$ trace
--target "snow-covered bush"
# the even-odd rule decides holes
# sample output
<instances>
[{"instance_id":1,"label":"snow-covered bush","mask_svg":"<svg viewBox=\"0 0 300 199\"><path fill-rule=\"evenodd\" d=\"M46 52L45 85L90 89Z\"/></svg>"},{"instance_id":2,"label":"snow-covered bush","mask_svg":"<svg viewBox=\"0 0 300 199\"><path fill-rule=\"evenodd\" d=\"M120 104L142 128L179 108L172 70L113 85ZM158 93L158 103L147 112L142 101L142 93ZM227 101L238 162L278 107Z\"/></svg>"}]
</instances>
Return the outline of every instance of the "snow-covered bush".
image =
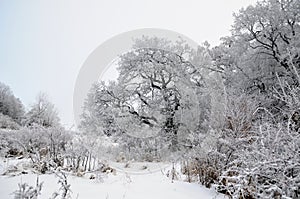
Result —
<instances>
[{"instance_id":1,"label":"snow-covered bush","mask_svg":"<svg viewBox=\"0 0 300 199\"><path fill-rule=\"evenodd\" d=\"M41 195L41 191L43 187L43 182L39 182L39 177L37 177L36 180L36 185L34 186L27 185L29 184L25 182L24 183L22 182L18 184L18 190L17 190L13 193L14 195L14 199L38 199L38 196ZM71 199L71 192L72 192L70 188L72 184L69 184L67 176L64 172L58 170L55 174L58 179L58 183L60 187L58 192L54 192L50 198L51 199L55 199L59 198L64 199Z\"/></svg>"},{"instance_id":2,"label":"snow-covered bush","mask_svg":"<svg viewBox=\"0 0 300 199\"><path fill-rule=\"evenodd\" d=\"M267 124L260 126L257 130L257 135L252 144L239 151L239 157L230 163L220 179L221 183L218 190L226 190L228 194L235 198L281 198L283 197L298 198L300 193L300 150L300 134L294 131L289 131L281 125L275 126L271 124Z\"/></svg>"},{"instance_id":3,"label":"snow-covered bush","mask_svg":"<svg viewBox=\"0 0 300 199\"><path fill-rule=\"evenodd\" d=\"M221 175L221 171L223 167L224 161L224 156L217 152L212 150L211 151L207 151L199 150L199 148L198 148L196 153L192 154L189 154L187 158L183 158L184 160L181 164L181 172L185 175L188 182L198 182L205 186L209 188L214 184L218 183L219 176ZM201 154L198 153L200 152Z\"/></svg>"},{"instance_id":4,"label":"snow-covered bush","mask_svg":"<svg viewBox=\"0 0 300 199\"><path fill-rule=\"evenodd\" d=\"M60 187L58 192L54 192L51 198L49 199L54 199L60 197L58 198L65 199L71 199L71 192L72 192L70 188L71 186L71 184L69 184L68 179L66 173L65 173L61 171L58 171L55 173L59 180L58 179L58 184L60 184Z\"/></svg>"},{"instance_id":5,"label":"snow-covered bush","mask_svg":"<svg viewBox=\"0 0 300 199\"><path fill-rule=\"evenodd\" d=\"M1 112L0 114L0 130L1 128L4 129L19 129L20 127L21 126L17 123L10 117L6 115L3 115Z\"/></svg>"},{"instance_id":6,"label":"snow-covered bush","mask_svg":"<svg viewBox=\"0 0 300 199\"><path fill-rule=\"evenodd\" d=\"M30 158L33 165L36 169L43 173L51 168L55 168L59 166L63 166L64 162L66 148L68 147L68 143L73 139L70 133L61 127L51 127L47 128L40 126L36 126L32 127L19 129L21 130L0 131L1 143L0 148L2 155L7 157L24 155L22 156Z\"/></svg>"},{"instance_id":7,"label":"snow-covered bush","mask_svg":"<svg viewBox=\"0 0 300 199\"><path fill-rule=\"evenodd\" d=\"M63 154L66 149L66 144L70 141L70 137L69 133L60 127L56 127L46 128L40 126L36 126L32 128L24 128L17 132L19 134L16 134L18 140L17 141L20 145L30 157L33 163L40 163L44 161L55 164L57 166L62 166L63 162Z\"/></svg>"},{"instance_id":8,"label":"snow-covered bush","mask_svg":"<svg viewBox=\"0 0 300 199\"><path fill-rule=\"evenodd\" d=\"M43 187L43 182L41 182L40 184L39 179L37 176L36 182L36 186L31 186L26 183L22 183L22 182L18 184L19 189L15 191L14 194L14 199L36 199L39 197L37 196L41 194L42 185Z\"/></svg>"},{"instance_id":9,"label":"snow-covered bush","mask_svg":"<svg viewBox=\"0 0 300 199\"><path fill-rule=\"evenodd\" d=\"M188 175L192 174L198 176L198 181L207 187L219 182L220 177L224 170L228 168L230 162L236 160L239 156L239 151L245 146L250 144L252 139L253 134L252 131L256 108L257 106L255 100L252 99L245 95L241 95L237 96L234 92L226 94L226 99L219 102L218 106L224 105L223 111L216 111L212 114L210 119L212 124L215 121L218 125L211 126L210 130L206 133L199 135L199 146L194 146L192 151L186 157L195 159L188 163L195 166L186 171ZM222 114L216 117L215 114Z\"/></svg>"},{"instance_id":10,"label":"snow-covered bush","mask_svg":"<svg viewBox=\"0 0 300 199\"><path fill-rule=\"evenodd\" d=\"M19 142L17 141L20 139L16 139L17 135L17 131L15 130L7 130L1 129L0 132L0 153L1 157L9 157L18 156L22 155L24 151Z\"/></svg>"},{"instance_id":11,"label":"snow-covered bush","mask_svg":"<svg viewBox=\"0 0 300 199\"><path fill-rule=\"evenodd\" d=\"M231 151L222 170L222 176L219 177L219 183L218 190L229 195L233 198L300 198L300 135L298 131L298 119L295 114L300 104L300 99L298 93L299 88L293 88L287 85L285 86L280 82L281 91L276 91L276 97L285 104L282 116L276 118L268 112L269 117L260 113L263 117L256 119L251 128L244 136L229 136L230 139L220 139L221 143L225 144ZM281 121L276 123L280 117ZM243 132L241 129L236 132Z\"/></svg>"}]
</instances>

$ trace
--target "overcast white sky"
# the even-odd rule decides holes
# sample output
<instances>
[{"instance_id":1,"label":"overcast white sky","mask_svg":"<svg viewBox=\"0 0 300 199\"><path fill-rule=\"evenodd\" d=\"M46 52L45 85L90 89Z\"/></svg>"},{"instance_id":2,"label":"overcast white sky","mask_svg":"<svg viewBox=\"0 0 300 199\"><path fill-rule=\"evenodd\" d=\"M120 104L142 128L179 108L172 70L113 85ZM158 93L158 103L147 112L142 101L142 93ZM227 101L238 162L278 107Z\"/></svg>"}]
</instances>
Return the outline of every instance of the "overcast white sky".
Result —
<instances>
[{"instance_id":1,"label":"overcast white sky","mask_svg":"<svg viewBox=\"0 0 300 199\"><path fill-rule=\"evenodd\" d=\"M115 35L128 31L141 28L159 28L172 30L185 35L198 43L202 43L206 40L213 45L218 45L220 37L228 35L233 21L232 13L240 9L256 2L256 0L187 0L183 1L173 0L153 0L149 1L135 0L117 0L97 1L83 0L79 1L69 0L50 0L46 1L30 0L22 1L0 0L0 81L10 86L16 96L20 98L27 107L34 101L36 95L41 91L48 93L52 102L56 105L63 123L69 126L73 125L73 114L72 105L73 89L77 75L81 66L90 53L103 42Z\"/></svg>"}]
</instances>

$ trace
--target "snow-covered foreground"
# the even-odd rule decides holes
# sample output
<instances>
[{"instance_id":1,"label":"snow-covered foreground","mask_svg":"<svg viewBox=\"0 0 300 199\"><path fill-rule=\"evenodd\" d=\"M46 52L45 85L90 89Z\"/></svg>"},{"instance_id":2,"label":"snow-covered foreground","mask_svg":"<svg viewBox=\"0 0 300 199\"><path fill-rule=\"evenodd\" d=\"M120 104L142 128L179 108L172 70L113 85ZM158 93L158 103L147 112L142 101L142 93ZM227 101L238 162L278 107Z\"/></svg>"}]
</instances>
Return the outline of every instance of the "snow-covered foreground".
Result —
<instances>
[{"instance_id":1,"label":"snow-covered foreground","mask_svg":"<svg viewBox=\"0 0 300 199\"><path fill-rule=\"evenodd\" d=\"M96 176L96 178L91 180L89 178L91 174L86 174L85 177L79 177L71 175L68 176L68 180L71 185L72 198L87 199L137 199L163 199L167 198L178 199L197 199L226 198L222 195L217 193L212 189L208 189L198 184L179 181L175 181L172 183L170 178L166 177L166 173L170 167L166 167L166 165L156 163L152 163L152 165L146 165L150 168L156 168L164 166L161 170L157 169L153 172L146 169L143 171L137 172L133 172L133 170L141 165L137 163L135 166L131 166L131 171L122 172L119 170L114 174L102 175L102 177ZM13 192L18 189L18 183L22 182L26 182L30 185L35 185L37 174L26 174L12 177L4 176L0 176L0 198L3 199L13 198ZM57 184L58 178L53 174L46 174L44 175L39 175L39 181L43 182L43 186L40 198L49 198L54 192L59 190L59 185Z\"/></svg>"}]
</instances>

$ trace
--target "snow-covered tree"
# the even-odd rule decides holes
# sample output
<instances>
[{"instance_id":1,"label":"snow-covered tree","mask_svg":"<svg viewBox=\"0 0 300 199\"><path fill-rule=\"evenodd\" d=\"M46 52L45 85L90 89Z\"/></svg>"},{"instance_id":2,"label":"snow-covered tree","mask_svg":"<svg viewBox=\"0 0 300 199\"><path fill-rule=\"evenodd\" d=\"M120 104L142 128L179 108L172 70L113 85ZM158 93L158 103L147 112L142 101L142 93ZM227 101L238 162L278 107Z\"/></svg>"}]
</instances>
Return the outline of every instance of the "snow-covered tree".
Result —
<instances>
[{"instance_id":1,"label":"snow-covered tree","mask_svg":"<svg viewBox=\"0 0 300 199\"><path fill-rule=\"evenodd\" d=\"M234 61L231 65L231 71L234 70L244 79L244 86L249 91L263 93L271 97L274 83L277 83L277 75L292 84L297 83L298 77L296 73L298 71L299 61L300 43L299 39L300 29L300 11L299 0L265 0L259 2L254 6L249 6L245 9L242 9L234 15L234 23L231 37L227 37L222 49L226 49L226 54L230 56L230 60Z\"/></svg>"},{"instance_id":2,"label":"snow-covered tree","mask_svg":"<svg viewBox=\"0 0 300 199\"><path fill-rule=\"evenodd\" d=\"M36 97L36 102L32 105L30 110L26 113L23 123L27 126L31 126L35 124L40 125L45 127L49 127L58 126L59 124L59 120L58 113L54 106L48 99L46 95L46 94L41 93Z\"/></svg>"},{"instance_id":3,"label":"snow-covered tree","mask_svg":"<svg viewBox=\"0 0 300 199\"><path fill-rule=\"evenodd\" d=\"M205 131L206 120L209 113L209 93L206 89L206 85L204 77L205 73L203 65L206 66L210 59L204 59L205 48L192 49L181 40L174 43L162 38L152 38L144 37L136 40L132 50L120 56L118 62L119 77L117 81L106 84L104 82L96 84L93 86L85 104L81 126L86 131L101 133L108 136L115 135L124 139L123 142L128 143L128 134L134 139L152 137L154 142L155 137L159 136L162 142L167 146L173 150L178 150L181 145L185 147L192 147L197 138L196 134L200 131ZM148 142L141 141L140 146Z\"/></svg>"},{"instance_id":4,"label":"snow-covered tree","mask_svg":"<svg viewBox=\"0 0 300 199\"><path fill-rule=\"evenodd\" d=\"M266 1L260 1L254 6L250 6L245 9L240 10L235 16L234 33L239 37L247 41L251 48L256 49L256 53L264 54L274 59L277 63L288 71L292 69L290 66L290 61L287 57L290 52L288 52L294 48L299 48L299 32L300 28L299 24L300 20L300 8L298 0L270 0ZM290 60L294 63L299 61L299 52Z\"/></svg>"}]
</instances>

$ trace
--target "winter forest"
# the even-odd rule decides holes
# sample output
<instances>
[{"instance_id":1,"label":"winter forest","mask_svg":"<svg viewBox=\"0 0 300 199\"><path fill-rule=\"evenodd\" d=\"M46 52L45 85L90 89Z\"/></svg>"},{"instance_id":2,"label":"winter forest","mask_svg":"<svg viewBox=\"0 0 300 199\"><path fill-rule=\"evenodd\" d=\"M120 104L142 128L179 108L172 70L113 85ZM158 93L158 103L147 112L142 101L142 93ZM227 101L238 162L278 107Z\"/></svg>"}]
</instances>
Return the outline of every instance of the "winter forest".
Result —
<instances>
[{"instance_id":1,"label":"winter forest","mask_svg":"<svg viewBox=\"0 0 300 199\"><path fill-rule=\"evenodd\" d=\"M196 193L198 198L231 198L235 199L278 198L295 199L300 198L300 0L263 0L254 5L236 11L231 29L231 35L221 38L221 44L212 48L208 41L194 49L180 37L175 43L167 38L149 37L135 38L131 51L124 53L117 58L117 68L119 75L116 81L100 81L93 84L85 100L80 122L76 130L67 129L61 124L56 107L43 92L39 94L28 110L5 83L0 83L0 157L1 184L18 176L24 176L17 179L9 196L0 196L18 199L55 198L136 198L127 193L115 197L111 194L83 197L76 187L77 179L82 179L86 183L96 182L102 184L122 178L130 182L137 180L140 186L146 186L151 190L151 174L159 176L158 182L163 181L168 186L185 186L196 185L190 189L204 188ZM172 194L172 198L189 198L189 187L183 195ZM44 189L55 184L56 188L48 191L41 197ZM27 183L24 177L30 174L33 181ZM46 179L50 177L53 183L47 185ZM110 186L99 188L101 193Z\"/></svg>"}]
</instances>

